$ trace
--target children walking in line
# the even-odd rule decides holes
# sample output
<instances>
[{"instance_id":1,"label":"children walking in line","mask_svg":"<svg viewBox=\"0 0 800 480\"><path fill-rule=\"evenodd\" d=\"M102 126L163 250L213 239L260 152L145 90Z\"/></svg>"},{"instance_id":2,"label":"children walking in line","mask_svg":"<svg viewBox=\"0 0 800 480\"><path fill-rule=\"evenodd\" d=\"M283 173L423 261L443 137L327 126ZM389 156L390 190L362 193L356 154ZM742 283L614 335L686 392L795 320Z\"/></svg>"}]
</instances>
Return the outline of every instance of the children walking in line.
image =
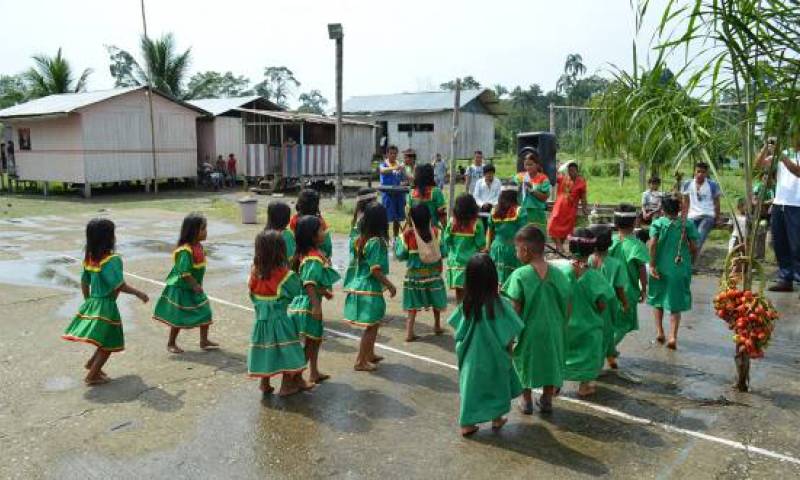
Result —
<instances>
[{"instance_id":1,"label":"children walking in line","mask_svg":"<svg viewBox=\"0 0 800 480\"><path fill-rule=\"evenodd\" d=\"M311 189L304 189L299 194L297 199L295 208L297 213L290 219L290 230L296 235L297 223L301 217L306 215L318 217L322 226L324 234L324 239L319 248L326 257L330 259L332 255L333 249L331 236L327 224L321 214L319 209L320 199L319 193L315 190Z\"/></svg>"},{"instance_id":2,"label":"children walking in line","mask_svg":"<svg viewBox=\"0 0 800 480\"><path fill-rule=\"evenodd\" d=\"M413 332L417 313L421 310L433 309L434 319L434 333L440 336L443 332L440 320L440 312L446 308L447 303L445 286L442 277L442 257L447 254L445 245L441 241L439 229L433 227L429 208L424 204L418 204L410 210L410 224L403 233L401 241L397 243L395 254L397 259L407 261L407 267L403 289L403 309L408 312L406 324L406 342L412 342L420 338Z\"/></svg>"},{"instance_id":3,"label":"children walking in line","mask_svg":"<svg viewBox=\"0 0 800 480\"><path fill-rule=\"evenodd\" d=\"M629 204L620 204L618 208L614 213L614 222L617 228L617 233L613 237L612 245L609 251L609 256L616 258L623 264L627 280L625 290L628 308L623 311L620 321L614 328L614 340L615 346L619 344L629 332L639 330L637 303L644 303L647 296L647 287L648 279L646 266L649 261L649 256L646 245L637 238L634 231L638 213L635 207Z\"/></svg>"},{"instance_id":4,"label":"children walking in line","mask_svg":"<svg viewBox=\"0 0 800 480\"><path fill-rule=\"evenodd\" d=\"M364 328L359 350L354 367L355 371L373 371L377 368L376 364L384 358L375 354L375 344L380 324L385 316L386 306L382 290L387 289L392 299L396 294L396 288L387 277L389 273L388 243L388 221L386 208L374 201L367 205L360 220L359 235L351 243L353 250L353 256L351 263L353 274L345 285L346 296L344 310L344 319L352 325Z\"/></svg>"},{"instance_id":5,"label":"children walking in line","mask_svg":"<svg viewBox=\"0 0 800 480\"><path fill-rule=\"evenodd\" d=\"M441 190L437 187L435 183L433 167L429 164L415 166L413 188L408 194L407 204L410 209L418 205L425 205L429 210L433 225L438 228L445 223L446 215L446 208L444 196Z\"/></svg>"},{"instance_id":6,"label":"children walking in line","mask_svg":"<svg viewBox=\"0 0 800 480\"><path fill-rule=\"evenodd\" d=\"M446 227L444 235L445 246L448 252L446 277L448 288L455 290L456 300L459 304L463 298L464 276L466 264L475 253L485 249L486 235L483 227L483 223L479 221L479 208L473 196L467 193L463 193L456 198L454 207L453 216Z\"/></svg>"},{"instance_id":7,"label":"children walking in line","mask_svg":"<svg viewBox=\"0 0 800 480\"><path fill-rule=\"evenodd\" d=\"M516 235L527 223L527 217L523 209L518 205L517 188L512 185L507 185L502 188L498 203L490 218L486 244L490 246L490 255L498 271L498 280L502 285L515 269L521 266L514 247L514 240Z\"/></svg>"},{"instance_id":8,"label":"children walking in line","mask_svg":"<svg viewBox=\"0 0 800 480\"><path fill-rule=\"evenodd\" d=\"M614 293L610 285L598 270L589 268L587 261L596 248L596 240L592 232L585 228L579 228L568 238L570 251L574 258L564 269L572 288L572 309L567 326L566 358L565 379L580 382L577 396L586 398L595 392L593 381L598 377L604 362L604 323L603 312L614 297Z\"/></svg>"},{"instance_id":9,"label":"children walking in line","mask_svg":"<svg viewBox=\"0 0 800 480\"><path fill-rule=\"evenodd\" d=\"M266 230L273 230L280 233L285 245L285 251L287 262L294 256L296 247L295 245L294 234L292 230L288 228L291 215L291 210L288 204L280 201L271 201L266 209L268 214Z\"/></svg>"},{"instance_id":10,"label":"children walking in line","mask_svg":"<svg viewBox=\"0 0 800 480\"><path fill-rule=\"evenodd\" d=\"M459 372L460 407L459 420L462 436L468 436L478 431L477 424L491 421L493 430L501 429L508 420L503 416L510 411L510 401L521 393L522 387L512 364L510 355L515 339L523 329L523 324L510 301L499 296L496 268L488 254L477 253L467 262L464 286L464 301L449 318L448 323L454 328Z\"/></svg>"},{"instance_id":11,"label":"children walking in line","mask_svg":"<svg viewBox=\"0 0 800 480\"><path fill-rule=\"evenodd\" d=\"M680 203L676 198L668 197L662 202L665 216L655 219L650 227L649 253L650 257L648 304L654 307L654 311L657 334L657 342L663 344L665 340L663 325L664 311L670 311L670 335L666 346L673 350L677 348L677 338L681 317L681 312L690 310L692 302L690 284L691 286L692 267L697 251L697 243L700 237L694 223L679 217Z\"/></svg>"},{"instance_id":12,"label":"children walking in line","mask_svg":"<svg viewBox=\"0 0 800 480\"><path fill-rule=\"evenodd\" d=\"M305 338L305 352L309 362L310 382L319 383L331 377L320 372L318 365L319 350L324 331L321 303L323 297L329 299L333 298L332 287L341 277L331 266L329 258L320 249L325 241L327 233L320 216L305 215L296 222L295 238L296 242L296 252L291 265L292 269L299 274L305 291L293 299L288 309L289 316L301 326L301 333Z\"/></svg>"},{"instance_id":13,"label":"children walking in line","mask_svg":"<svg viewBox=\"0 0 800 480\"><path fill-rule=\"evenodd\" d=\"M298 275L288 268L285 243L281 232L274 230L264 230L257 235L255 241L255 253L248 284L250 295L255 311L255 322L253 326L248 357L248 373L250 377L260 378L260 390L267 395L275 390L270 384L270 378L278 375L282 376L280 396L288 396L313 386L301 377L307 362L300 338L298 324L290 319L287 314L287 308L291 300L302 293L303 285Z\"/></svg>"},{"instance_id":14,"label":"children walking in line","mask_svg":"<svg viewBox=\"0 0 800 480\"><path fill-rule=\"evenodd\" d=\"M87 372L85 383L90 386L107 383L110 379L102 369L112 353L124 350L124 338L121 318L116 302L118 295L122 293L134 295L144 303L149 301L148 295L125 283L123 275L123 266L121 258L114 253L115 243L115 225L111 220L98 218L90 221L86 228L85 253L81 278L81 289L84 300L72 321L62 336L65 340L85 343L95 346L96 350L85 366Z\"/></svg>"},{"instance_id":15,"label":"children walking in line","mask_svg":"<svg viewBox=\"0 0 800 480\"><path fill-rule=\"evenodd\" d=\"M565 361L565 333L571 302L571 287L565 274L544 260L545 236L537 226L527 225L516 234L515 245L519 261L524 265L513 272L503 286L503 294L511 299L524 324L513 352L513 363L524 389L520 405L521 412L529 415L533 413L533 402L531 389L542 387L543 393L538 403L541 413L552 412L552 397L563 384Z\"/></svg>"},{"instance_id":16,"label":"children walking in line","mask_svg":"<svg viewBox=\"0 0 800 480\"><path fill-rule=\"evenodd\" d=\"M627 277L624 264L614 257L608 255L608 250L612 243L612 231L607 225L594 225L590 228L596 239L595 251L589 258L588 263L590 267L599 270L607 282L613 289L616 296L610 299L606 309L602 313L604 320L604 353L610 369L618 369L617 358L619 354L616 348L615 333L622 321L622 315L629 307L625 292L627 285Z\"/></svg>"},{"instance_id":17,"label":"children walking in line","mask_svg":"<svg viewBox=\"0 0 800 480\"><path fill-rule=\"evenodd\" d=\"M208 338L209 327L212 322L212 314L209 301L202 287L206 266L205 253L201 242L207 239L207 222L204 216L197 213L191 213L184 218L177 247L173 252L173 266L166 280L166 284L154 310L153 319L170 327L167 349L170 353L179 354L184 352L175 342L181 329L200 328L200 347L204 350L215 349L219 345Z\"/></svg>"},{"instance_id":18,"label":"children walking in line","mask_svg":"<svg viewBox=\"0 0 800 480\"><path fill-rule=\"evenodd\" d=\"M550 195L551 187L549 178L543 173L543 169L539 163L539 158L537 153L531 152L526 155L524 161L525 171L517 173L514 179L515 183L519 186L519 204L525 209L528 223L533 224L546 233L547 225L547 201Z\"/></svg>"}]
</instances>

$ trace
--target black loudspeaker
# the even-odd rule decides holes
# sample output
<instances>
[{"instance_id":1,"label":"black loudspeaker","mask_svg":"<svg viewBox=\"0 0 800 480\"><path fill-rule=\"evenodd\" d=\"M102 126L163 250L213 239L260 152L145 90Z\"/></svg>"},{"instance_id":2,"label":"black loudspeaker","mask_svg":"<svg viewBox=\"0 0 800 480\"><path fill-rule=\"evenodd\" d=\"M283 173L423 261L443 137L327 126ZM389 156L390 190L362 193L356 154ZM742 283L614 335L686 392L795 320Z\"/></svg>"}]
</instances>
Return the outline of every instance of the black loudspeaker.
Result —
<instances>
[{"instance_id":1,"label":"black loudspeaker","mask_svg":"<svg viewBox=\"0 0 800 480\"><path fill-rule=\"evenodd\" d=\"M551 184L555 185L556 181L557 167L556 161L557 143L555 134L547 132L534 132L530 133L522 133L517 135L517 172L524 170L524 157L526 152L534 149L537 151L545 172L550 180Z\"/></svg>"}]
</instances>

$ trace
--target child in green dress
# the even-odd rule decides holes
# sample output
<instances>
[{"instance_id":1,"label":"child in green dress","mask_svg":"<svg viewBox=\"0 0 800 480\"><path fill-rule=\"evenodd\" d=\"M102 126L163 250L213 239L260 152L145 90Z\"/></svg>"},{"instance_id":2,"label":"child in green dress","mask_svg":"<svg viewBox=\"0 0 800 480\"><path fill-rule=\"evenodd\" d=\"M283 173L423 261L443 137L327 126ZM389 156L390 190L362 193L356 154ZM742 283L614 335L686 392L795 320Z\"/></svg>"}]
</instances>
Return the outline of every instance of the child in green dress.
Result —
<instances>
[{"instance_id":1,"label":"child in green dress","mask_svg":"<svg viewBox=\"0 0 800 480\"><path fill-rule=\"evenodd\" d=\"M360 188L357 194L356 202L351 223L348 245L350 254L348 266L345 275L343 285L344 289L347 289L354 277L356 270L358 264L354 248L354 242L360 235L360 230L359 225L366 209L370 204L377 203L377 191L371 188Z\"/></svg>"},{"instance_id":2,"label":"child in green dress","mask_svg":"<svg viewBox=\"0 0 800 480\"><path fill-rule=\"evenodd\" d=\"M269 203L267 210L267 225L265 230L273 230L280 233L285 243L286 257L288 263L294 255L296 249L293 231L288 228L291 215L291 210L288 204L280 201L273 201Z\"/></svg>"},{"instance_id":3,"label":"child in green dress","mask_svg":"<svg viewBox=\"0 0 800 480\"><path fill-rule=\"evenodd\" d=\"M319 247L323 254L329 259L331 258L333 251L331 235L328 229L327 223L321 215L319 207L320 199L319 193L312 189L303 189L299 194L297 199L295 208L297 213L291 219L289 225L290 230L296 235L297 222L301 217L306 215L319 217L324 233L324 238L323 243Z\"/></svg>"},{"instance_id":4,"label":"child in green dress","mask_svg":"<svg viewBox=\"0 0 800 480\"><path fill-rule=\"evenodd\" d=\"M614 290L616 297L611 299L603 312L604 324L604 349L609 368L618 369L617 360L618 354L615 341L615 330L619 329L624 312L628 310L629 306L625 292L628 280L624 264L615 257L609 256L608 250L612 243L612 231L607 225L594 225L590 228L596 239L595 251L589 258L588 263L590 267L599 270Z\"/></svg>"},{"instance_id":5,"label":"child in green dress","mask_svg":"<svg viewBox=\"0 0 800 480\"><path fill-rule=\"evenodd\" d=\"M515 183L519 186L519 203L525 210L528 223L533 224L545 233L547 226L547 201L550 195L551 187L549 178L543 173L538 154L539 153L531 152L525 156L524 163L525 171L517 173L514 179Z\"/></svg>"},{"instance_id":6,"label":"child in green dress","mask_svg":"<svg viewBox=\"0 0 800 480\"><path fill-rule=\"evenodd\" d=\"M344 319L352 325L365 328L354 368L357 371L375 371L376 364L384 359L375 354L375 344L379 327L385 316L386 304L383 295L384 287L392 298L396 295L396 288L386 276L389 272L388 247L388 222L386 208L373 200L366 208L360 219L359 236L351 242L353 248L352 275L345 287L346 297L344 309Z\"/></svg>"},{"instance_id":7,"label":"child in green dress","mask_svg":"<svg viewBox=\"0 0 800 480\"><path fill-rule=\"evenodd\" d=\"M596 391L593 382L598 376L603 366L605 355L603 311L614 297L613 288L598 270L589 268L587 261L596 248L596 241L592 232L585 228L579 228L569 238L569 249L574 259L563 267L572 288L572 308L567 326L565 379L580 382L577 393L578 397L588 397Z\"/></svg>"},{"instance_id":8,"label":"child in green dress","mask_svg":"<svg viewBox=\"0 0 800 480\"><path fill-rule=\"evenodd\" d=\"M322 309L321 307L322 297L329 299L333 298L332 287L341 277L331 266L330 260L320 249L325 242L326 234L321 218L317 216L306 215L297 220L295 233L296 253L292 261L292 269L299 274L305 291L293 299L288 309L289 316L301 326L301 333L305 338L305 351L309 364L310 376L309 380L314 383L319 383L331 377L320 372L318 366L319 349L324 333Z\"/></svg>"},{"instance_id":9,"label":"child in green dress","mask_svg":"<svg viewBox=\"0 0 800 480\"><path fill-rule=\"evenodd\" d=\"M524 389L520 405L521 412L529 415L533 413L533 401L531 389L542 387L543 393L538 402L541 413L550 413L552 409L552 398L563 383L565 359L565 331L569 315L571 299L571 288L565 275L559 269L545 261L544 255L545 237L543 231L533 225L527 225L516 234L515 241L516 254L523 266L514 271L502 287L503 294L511 299L524 324L519 340L513 351L513 363Z\"/></svg>"},{"instance_id":10,"label":"child in green dress","mask_svg":"<svg viewBox=\"0 0 800 480\"><path fill-rule=\"evenodd\" d=\"M70 324L62 336L65 340L85 343L95 346L96 350L84 367L88 372L85 378L86 385L96 385L108 382L109 378L102 369L111 353L124 350L124 338L120 314L116 302L119 293L127 293L135 296L145 303L149 300L146 294L133 287L126 284L123 277L123 267L121 258L114 253L115 243L115 224L110 220L96 218L87 223L85 253L81 278L81 289L84 301Z\"/></svg>"},{"instance_id":11,"label":"child in green dress","mask_svg":"<svg viewBox=\"0 0 800 480\"><path fill-rule=\"evenodd\" d=\"M482 223L479 219L479 208L473 196L467 193L463 193L456 198L452 218L445 229L444 240L448 254L446 279L448 288L455 290L456 300L460 303L463 298L464 276L465 268L468 261L476 252L485 250L486 237Z\"/></svg>"},{"instance_id":12,"label":"child in green dress","mask_svg":"<svg viewBox=\"0 0 800 480\"><path fill-rule=\"evenodd\" d=\"M281 232L274 230L265 230L256 235L254 260L248 284L251 299L255 312L255 322L253 326L248 357L248 376L260 379L260 387L263 394L271 393L275 390L270 384L270 377L281 375L282 379L279 396L287 396L312 387L301 377L307 362L300 339L298 325L287 316L287 308L291 300L302 293L303 286L299 276L287 267L286 248Z\"/></svg>"},{"instance_id":13,"label":"child in green dress","mask_svg":"<svg viewBox=\"0 0 800 480\"><path fill-rule=\"evenodd\" d=\"M663 344L665 340L663 325L664 310L670 311L670 336L666 346L673 350L677 348L677 336L681 318L681 312L690 310L692 301L691 288L692 265L697 253L696 243L700 238L694 223L679 217L680 204L677 199L671 197L663 199L664 216L657 219L650 225L650 235L649 250L650 258L648 304L654 307L655 320L657 333L657 342Z\"/></svg>"},{"instance_id":14,"label":"child in green dress","mask_svg":"<svg viewBox=\"0 0 800 480\"><path fill-rule=\"evenodd\" d=\"M426 205L418 204L410 210L410 222L396 246L395 254L397 259L408 261L403 288L403 309L408 312L406 324L406 342L413 342L419 338L414 332L414 328L417 312L424 309L432 309L434 317L434 332L437 336L444 333L440 321L440 312L446 308L447 303L445 286L442 277L442 258L447 252L439 230L431 225L430 211Z\"/></svg>"},{"instance_id":15,"label":"child in green dress","mask_svg":"<svg viewBox=\"0 0 800 480\"><path fill-rule=\"evenodd\" d=\"M448 323L454 328L459 372L460 409L459 420L462 436L468 436L478 431L478 423L492 421L492 430L500 430L508 420L503 416L509 412L511 400L521 393L522 387L513 366L511 357L514 341L523 329L523 324L510 301L499 296L496 269L490 257L484 253L477 253L467 262L464 289L464 301L449 318Z\"/></svg>"},{"instance_id":16,"label":"child in green dress","mask_svg":"<svg viewBox=\"0 0 800 480\"><path fill-rule=\"evenodd\" d=\"M614 328L614 344L618 346L628 332L639 330L637 304L644 302L647 296L647 271L646 266L649 261L649 256L646 245L635 236L634 231L638 213L635 206L628 204L620 204L614 214L614 222L618 232L613 236L612 245L609 251L609 255L617 259L623 264L627 279L625 293L629 307L623 311L621 320Z\"/></svg>"},{"instance_id":17,"label":"child in green dress","mask_svg":"<svg viewBox=\"0 0 800 480\"><path fill-rule=\"evenodd\" d=\"M444 196L442 192L436 185L433 167L429 164L424 164L415 166L414 172L413 189L408 193L407 200L407 208L410 209L418 205L425 205L429 210L432 223L435 227L440 228L445 223L446 217L446 208Z\"/></svg>"},{"instance_id":18,"label":"child in green dress","mask_svg":"<svg viewBox=\"0 0 800 480\"><path fill-rule=\"evenodd\" d=\"M154 310L153 319L170 327L167 350L177 355L184 352L176 343L177 337L181 329L200 328L200 346L204 351L217 348L218 344L208 339L208 331L213 319L209 302L202 285L206 268L205 254L202 243L207 237L207 221L201 214L191 213L184 218L177 247L173 253L173 266L166 280L166 284Z\"/></svg>"},{"instance_id":19,"label":"child in green dress","mask_svg":"<svg viewBox=\"0 0 800 480\"><path fill-rule=\"evenodd\" d=\"M512 185L503 185L498 202L490 218L486 244L490 246L490 255L498 271L498 280L502 286L514 270L522 265L517 257L514 242L515 236L527 223L527 218L524 210L518 205L517 188Z\"/></svg>"}]
</instances>

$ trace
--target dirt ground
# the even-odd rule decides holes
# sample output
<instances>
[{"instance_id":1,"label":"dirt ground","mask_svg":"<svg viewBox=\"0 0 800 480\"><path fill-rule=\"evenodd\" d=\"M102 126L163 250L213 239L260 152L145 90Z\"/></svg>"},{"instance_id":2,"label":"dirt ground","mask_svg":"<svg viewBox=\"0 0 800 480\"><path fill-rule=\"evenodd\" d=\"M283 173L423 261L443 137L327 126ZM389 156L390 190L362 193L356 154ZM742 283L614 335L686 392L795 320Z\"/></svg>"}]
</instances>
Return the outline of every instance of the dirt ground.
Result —
<instances>
[{"instance_id":1,"label":"dirt ground","mask_svg":"<svg viewBox=\"0 0 800 480\"><path fill-rule=\"evenodd\" d=\"M731 335L711 311L710 299L716 288L716 278L699 277L694 280L694 310L685 316L678 352L670 352L655 343L649 308L640 305L641 331L627 337L621 347L621 375L603 375L596 397L585 403L574 398L575 385L568 385L550 417L510 414L509 425L497 434L485 427L469 441L457 435L458 381L452 333L433 337L430 314L420 316L421 342L403 343L403 317L399 298L389 302L386 325L379 334L387 358L374 375L352 371L358 332L341 321L343 296L338 285L335 299L323 305L329 332L321 356L321 366L333 378L311 392L285 399L261 396L255 382L246 378L246 356L252 319L245 281L252 257L252 239L260 227L211 220L209 230L206 291L215 298L212 337L223 345L216 353L199 351L197 332L182 332L178 342L188 351L180 356L166 353L166 328L150 319L153 304L143 305L130 296L120 300L126 338L126 352L113 355L106 369L114 381L102 387L84 388L82 366L92 351L88 346L64 342L59 337L80 303L79 278L84 225L98 208L0 221L0 478L318 478L427 478L618 477L659 478L787 478L800 476L800 414L800 318L796 294L774 297L783 317L766 358L754 363L751 394L734 393L730 388L734 374ZM184 213L170 209L111 209L100 213L116 221L118 244L130 282L156 299L171 264L170 254ZM347 261L346 238L335 237L334 265L343 272ZM400 286L403 266L393 260L391 278Z\"/></svg>"}]
</instances>

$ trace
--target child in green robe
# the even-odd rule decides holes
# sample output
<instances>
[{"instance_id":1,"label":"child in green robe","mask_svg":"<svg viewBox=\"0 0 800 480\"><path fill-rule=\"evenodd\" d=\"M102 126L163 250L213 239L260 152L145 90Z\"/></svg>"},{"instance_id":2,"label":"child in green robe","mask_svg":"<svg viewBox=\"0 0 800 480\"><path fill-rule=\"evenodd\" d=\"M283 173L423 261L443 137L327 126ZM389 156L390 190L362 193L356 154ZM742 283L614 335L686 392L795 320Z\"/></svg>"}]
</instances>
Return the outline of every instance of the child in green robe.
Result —
<instances>
[{"instance_id":1,"label":"child in green robe","mask_svg":"<svg viewBox=\"0 0 800 480\"><path fill-rule=\"evenodd\" d=\"M587 261L590 255L595 251L596 241L592 232L585 228L579 228L569 238L569 250L574 259L562 267L572 287L572 308L567 326L566 359L565 375L567 380L580 382L577 396L584 397L592 395L595 391L593 383L601 371L605 359L604 328L605 323L603 312L614 297L612 287L598 270L589 268Z\"/></svg>"},{"instance_id":2,"label":"child in green robe","mask_svg":"<svg viewBox=\"0 0 800 480\"><path fill-rule=\"evenodd\" d=\"M166 285L155 307L153 319L165 324L170 328L167 349L170 353L179 354L184 352L175 342L181 329L200 328L200 347L204 350L216 349L219 345L208 338L209 328L212 322L212 314L209 301L202 286L206 268L205 252L201 242L207 239L207 221L201 214L191 213L184 218L177 247L173 253L173 267L166 280Z\"/></svg>"},{"instance_id":3,"label":"child in green robe","mask_svg":"<svg viewBox=\"0 0 800 480\"><path fill-rule=\"evenodd\" d=\"M372 201L366 207L360 219L359 236L351 241L353 248L353 257L351 261L352 273L344 288L346 295L344 310L344 319L352 325L364 328L359 350L354 367L355 371L374 371L384 358L375 354L375 344L379 327L385 316L386 306L382 290L387 289L392 299L396 294L396 288L385 276L389 274L388 243L388 219L385 207L379 203Z\"/></svg>"},{"instance_id":4,"label":"child in green robe","mask_svg":"<svg viewBox=\"0 0 800 480\"><path fill-rule=\"evenodd\" d=\"M650 258L648 304L654 307L658 343L664 344L663 316L665 310L670 312L670 336L666 346L673 350L677 348L677 335L681 317L681 312L690 310L692 301L690 289L693 263L697 252L696 243L700 238L694 223L679 217L680 203L677 199L671 197L664 199L663 205L665 216L657 219L650 225L650 235L649 250Z\"/></svg>"},{"instance_id":5,"label":"child in green robe","mask_svg":"<svg viewBox=\"0 0 800 480\"><path fill-rule=\"evenodd\" d=\"M447 253L445 244L441 240L440 230L432 226L430 212L427 206L420 204L410 210L410 222L396 246L395 254L397 259L407 261L407 267L403 285L403 309L408 312L406 323L406 342L412 342L420 338L413 332L417 313L421 310L433 309L434 318L434 334L439 335L444 333L440 321L440 314L447 306L446 290L442 277L443 263L442 258Z\"/></svg>"},{"instance_id":6,"label":"child in green robe","mask_svg":"<svg viewBox=\"0 0 800 480\"><path fill-rule=\"evenodd\" d=\"M280 233L285 243L286 255L287 263L289 263L294 255L296 249L293 231L288 228L291 216L291 209L286 203L279 201L273 201L268 204L267 212L268 216L266 230L273 230Z\"/></svg>"},{"instance_id":7,"label":"child in green robe","mask_svg":"<svg viewBox=\"0 0 800 480\"><path fill-rule=\"evenodd\" d=\"M111 220L96 218L87 223L85 253L81 278L81 289L84 300L72 321L62 336L64 340L85 343L95 346L96 350L85 366L87 373L85 380L86 385L97 385L108 382L109 378L102 369L111 353L124 350L124 339L121 318L116 302L118 295L122 293L134 295L144 303L148 302L149 296L124 282L122 260L114 253L115 243L115 225Z\"/></svg>"},{"instance_id":8,"label":"child in green robe","mask_svg":"<svg viewBox=\"0 0 800 480\"><path fill-rule=\"evenodd\" d=\"M524 163L524 171L517 173L514 178L515 183L519 186L519 203L525 210L528 223L533 224L545 233L548 221L547 216L547 201L549 197L551 189L550 179L544 173L539 161L538 153L530 152L525 156Z\"/></svg>"},{"instance_id":9,"label":"child in green robe","mask_svg":"<svg viewBox=\"0 0 800 480\"><path fill-rule=\"evenodd\" d=\"M358 191L349 234L348 246L350 255L347 269L344 278L343 287L347 289L355 274L357 265L357 260L354 248L354 242L360 235L360 230L359 225L366 209L370 204L377 203L377 191L371 188L362 188Z\"/></svg>"},{"instance_id":10,"label":"child in green robe","mask_svg":"<svg viewBox=\"0 0 800 480\"><path fill-rule=\"evenodd\" d=\"M524 210L518 205L517 188L512 185L503 185L498 202L490 218L486 244L490 246L490 255L497 268L499 281L501 286L516 268L521 266L514 247L514 240L516 235L527 223L527 218Z\"/></svg>"},{"instance_id":11,"label":"child in green robe","mask_svg":"<svg viewBox=\"0 0 800 480\"><path fill-rule=\"evenodd\" d=\"M248 284L250 296L255 312L255 317L248 356L248 376L260 379L260 390L266 394L274 392L274 388L270 384L270 377L282 375L280 396L291 395L314 386L301 378L307 362L301 341L297 323L291 320L287 314L287 308L291 300L302 293L303 286L299 276L287 267L286 248L281 232L274 230L265 230L256 235L254 260Z\"/></svg>"},{"instance_id":12,"label":"child in green robe","mask_svg":"<svg viewBox=\"0 0 800 480\"><path fill-rule=\"evenodd\" d=\"M524 226L516 235L515 242L516 253L523 266L514 271L502 287L503 294L511 299L524 324L519 340L513 351L513 364L524 388L520 406L522 413L529 415L533 413L533 402L531 389L542 387L543 393L538 402L541 413L550 413L552 409L552 398L563 383L565 359L565 331L569 314L572 293L568 280L562 272L544 259L545 236L541 229L533 225Z\"/></svg>"},{"instance_id":13,"label":"child in green robe","mask_svg":"<svg viewBox=\"0 0 800 480\"><path fill-rule=\"evenodd\" d=\"M445 223L446 217L446 208L444 195L440 189L436 186L433 167L429 164L424 164L415 166L414 173L413 187L407 196L407 208L410 209L418 205L424 205L429 209L432 223L435 227L440 228Z\"/></svg>"},{"instance_id":14,"label":"child in green robe","mask_svg":"<svg viewBox=\"0 0 800 480\"><path fill-rule=\"evenodd\" d=\"M635 236L634 231L638 213L635 206L628 204L620 204L614 215L614 222L618 232L613 236L612 245L609 251L609 255L619 260L624 266L628 281L626 285L625 293L629 307L623 311L621 320L614 328L614 342L617 346L629 332L639 330L637 304L644 302L647 296L647 271L646 266L649 261L649 256L646 245Z\"/></svg>"},{"instance_id":15,"label":"child in green robe","mask_svg":"<svg viewBox=\"0 0 800 480\"><path fill-rule=\"evenodd\" d=\"M599 270L615 292L616 297L611 299L603 312L604 324L604 340L606 361L611 369L618 369L616 360L619 354L616 348L614 332L622 321L622 316L629 306L625 292L628 280L624 264L617 259L608 255L608 250L612 243L612 231L607 225L593 225L589 228L595 236L596 242L595 251L589 258L588 263L590 267Z\"/></svg>"},{"instance_id":16,"label":"child in green robe","mask_svg":"<svg viewBox=\"0 0 800 480\"><path fill-rule=\"evenodd\" d=\"M499 430L508 420L503 416L509 412L511 400L521 393L522 387L512 364L511 353L515 339L523 329L523 324L510 301L499 296L496 269L490 257L484 253L478 253L471 257L466 266L465 290L464 301L450 317L448 323L454 328L459 372L460 407L459 420L462 436L468 436L478 431L478 423L491 421L493 430Z\"/></svg>"},{"instance_id":17,"label":"child in green robe","mask_svg":"<svg viewBox=\"0 0 800 480\"><path fill-rule=\"evenodd\" d=\"M296 252L291 265L292 269L299 275L303 283L304 292L294 298L288 308L289 317L300 325L300 332L305 338L305 351L309 364L310 382L319 383L331 377L321 372L318 367L319 350L324 334L323 318L321 305L322 297L329 299L333 298L332 287L341 277L331 266L330 260L320 249L324 243L327 233L319 216L305 215L297 221L295 234Z\"/></svg>"},{"instance_id":18,"label":"child in green robe","mask_svg":"<svg viewBox=\"0 0 800 480\"><path fill-rule=\"evenodd\" d=\"M464 274L466 265L470 258L477 252L485 249L486 236L484 231L483 224L479 219L479 208L473 196L467 193L463 193L456 198L453 215L445 230L444 239L448 254L446 279L448 288L455 290L457 303L463 299Z\"/></svg>"},{"instance_id":19,"label":"child in green robe","mask_svg":"<svg viewBox=\"0 0 800 480\"><path fill-rule=\"evenodd\" d=\"M304 189L299 193L295 207L297 213L290 219L289 228L296 236L296 228L299 218L306 215L319 217L324 233L324 239L319 248L326 257L330 259L333 253L332 240L327 224L321 215L319 207L320 199L319 193L315 190L311 189Z\"/></svg>"}]
</instances>

